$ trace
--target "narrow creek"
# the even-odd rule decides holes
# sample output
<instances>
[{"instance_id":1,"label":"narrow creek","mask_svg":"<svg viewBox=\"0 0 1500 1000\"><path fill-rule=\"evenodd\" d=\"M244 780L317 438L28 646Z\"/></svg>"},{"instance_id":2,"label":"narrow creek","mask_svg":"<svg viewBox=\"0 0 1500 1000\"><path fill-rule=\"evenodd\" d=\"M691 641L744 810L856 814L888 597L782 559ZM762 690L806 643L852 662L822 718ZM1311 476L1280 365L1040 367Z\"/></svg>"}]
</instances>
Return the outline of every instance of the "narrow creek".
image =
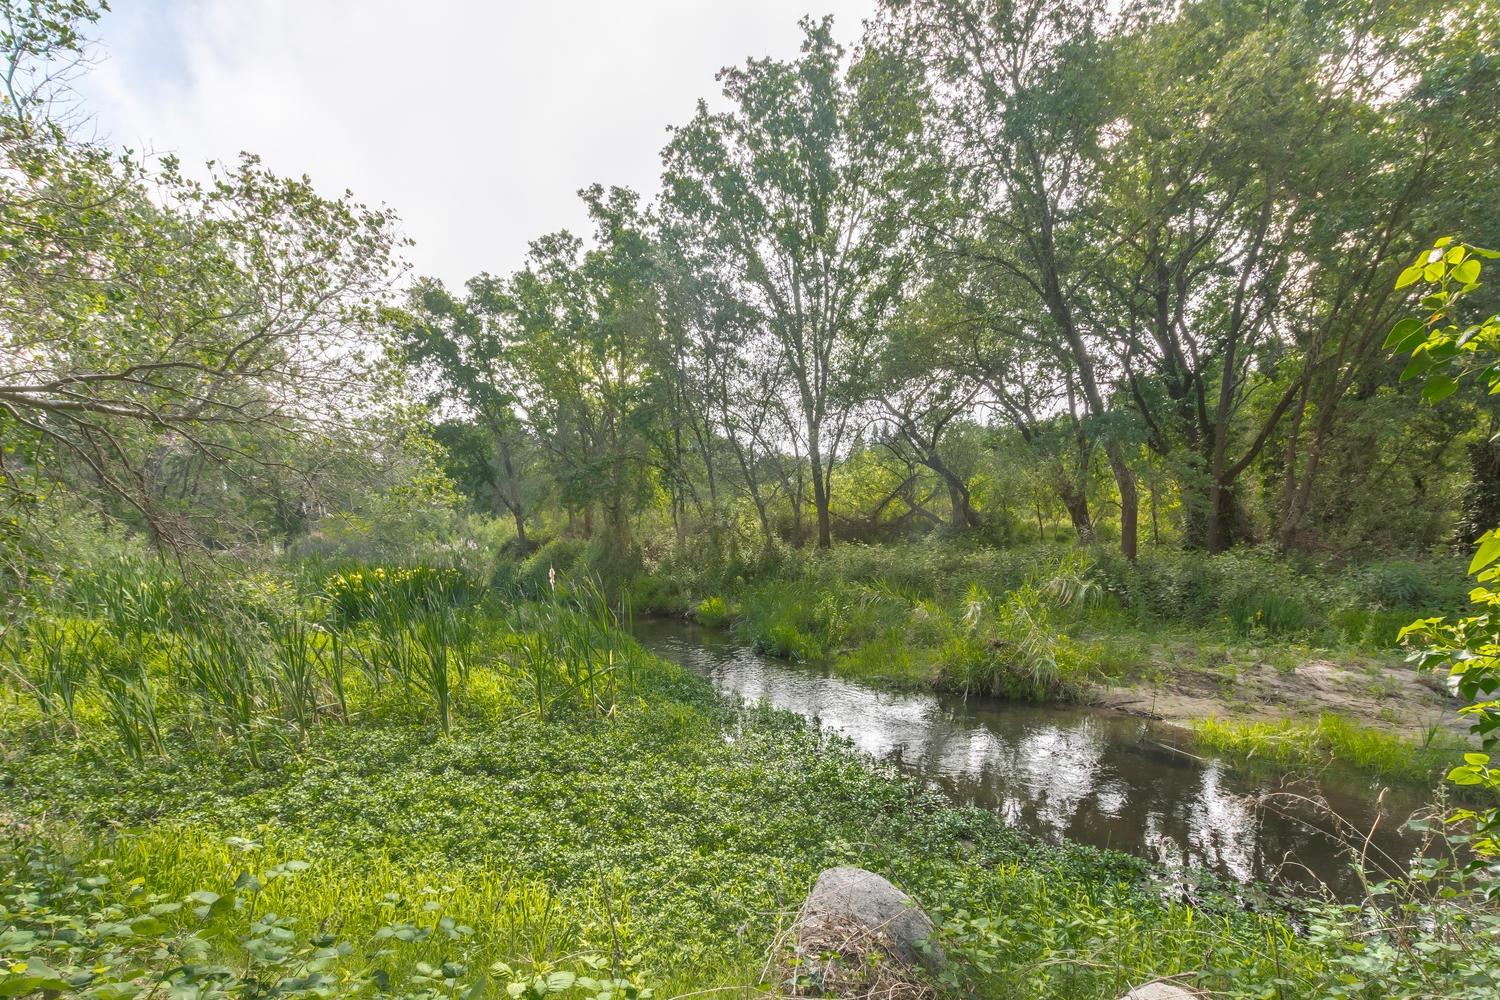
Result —
<instances>
[{"instance_id":1,"label":"narrow creek","mask_svg":"<svg viewBox=\"0 0 1500 1000\"><path fill-rule=\"evenodd\" d=\"M1198 754L1189 736L1178 728L1112 711L1069 706L1041 706L926 692L892 692L832 676L826 669L768 658L725 634L678 621L638 621L635 636L648 649L707 678L723 693L795 712L849 738L859 749L945 791L954 801L995 811L1008 824L1051 841L1066 840L1127 851L1184 874L1203 869L1240 884L1259 883L1304 891L1321 883L1342 899L1358 898L1360 885L1349 864L1347 838L1366 843L1369 861L1393 873L1401 870L1416 845L1404 822L1425 800L1420 788L1391 787L1377 806L1383 783L1355 772L1330 768L1316 776L1299 778Z\"/></svg>"}]
</instances>

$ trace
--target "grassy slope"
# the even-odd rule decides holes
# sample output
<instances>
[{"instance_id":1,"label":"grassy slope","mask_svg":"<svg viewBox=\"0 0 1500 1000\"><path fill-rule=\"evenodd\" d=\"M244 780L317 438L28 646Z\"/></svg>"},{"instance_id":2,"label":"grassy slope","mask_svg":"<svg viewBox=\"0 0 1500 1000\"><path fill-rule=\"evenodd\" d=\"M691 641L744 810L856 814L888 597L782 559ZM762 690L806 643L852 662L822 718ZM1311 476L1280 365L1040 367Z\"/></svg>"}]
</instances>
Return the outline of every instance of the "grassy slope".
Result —
<instances>
[{"instance_id":1,"label":"grassy slope","mask_svg":"<svg viewBox=\"0 0 1500 1000\"><path fill-rule=\"evenodd\" d=\"M408 961L462 958L473 968L497 959L556 958L581 950L632 955L644 977L666 994L760 981L775 933L820 868L833 863L862 864L891 876L947 921L958 970L984 996L1114 997L1132 982L1191 969L1204 970L1204 987L1230 989L1270 981L1276 964L1304 982L1318 964L1277 921L1227 911L1220 916L1156 901L1139 863L1117 854L1025 844L986 813L955 809L781 714L728 715L704 683L653 660L614 721L566 713L545 723L494 703L492 676L508 669L498 659L458 694L463 716L449 739L398 711L378 713L351 727L324 725L296 752L266 753L264 770L250 769L238 750L178 726L169 760L129 765L102 729L88 725L80 742L40 740L28 713L13 703L4 712L0 782L11 821L35 824L91 861L106 861L116 885L135 879L165 899L228 885L239 871L293 858L311 862L309 871L267 887L265 905L310 927L331 920L347 938L364 939L391 916L391 894L469 923L477 932L466 941L423 944ZM243 915L228 914L219 936L233 939Z\"/></svg>"}]
</instances>

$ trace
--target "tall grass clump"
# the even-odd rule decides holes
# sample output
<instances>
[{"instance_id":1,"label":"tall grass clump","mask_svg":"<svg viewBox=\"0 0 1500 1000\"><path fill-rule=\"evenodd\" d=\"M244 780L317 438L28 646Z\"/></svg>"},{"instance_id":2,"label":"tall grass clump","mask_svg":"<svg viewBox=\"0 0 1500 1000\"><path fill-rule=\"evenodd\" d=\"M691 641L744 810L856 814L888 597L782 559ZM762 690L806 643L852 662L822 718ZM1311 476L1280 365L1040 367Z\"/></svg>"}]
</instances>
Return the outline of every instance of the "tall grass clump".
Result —
<instances>
[{"instance_id":1,"label":"tall grass clump","mask_svg":"<svg viewBox=\"0 0 1500 1000\"><path fill-rule=\"evenodd\" d=\"M1074 641L1059 628L1057 610L1038 587L1027 583L997 599L978 585L971 586L961 606L961 628L939 648L938 660L944 683L964 692L1040 701L1073 697L1080 693L1095 668L1090 650Z\"/></svg>"},{"instance_id":2,"label":"tall grass clump","mask_svg":"<svg viewBox=\"0 0 1500 1000\"><path fill-rule=\"evenodd\" d=\"M47 733L80 737L79 715L89 712L108 721L127 756L138 762L205 734L241 746L252 766L260 766L267 745L301 743L326 718L349 722L358 711L425 712L445 734L453 728L456 700L478 658L480 627L497 615L479 604L480 588L465 574L444 567L350 567L318 579L309 567L270 567L224 563L190 567L190 576L172 576L158 560L110 559L77 574L0 633L0 682L35 705Z\"/></svg>"},{"instance_id":3,"label":"tall grass clump","mask_svg":"<svg viewBox=\"0 0 1500 1000\"><path fill-rule=\"evenodd\" d=\"M614 717L621 699L635 688L638 649L622 624L628 623L629 609L615 610L597 582L586 579L565 590L554 590L549 599L521 607L510 640L512 657L529 681L529 700L536 717L544 720L565 706L580 708L594 717Z\"/></svg>"},{"instance_id":4,"label":"tall grass clump","mask_svg":"<svg viewBox=\"0 0 1500 1000\"><path fill-rule=\"evenodd\" d=\"M1440 774L1457 741L1446 737L1438 727L1431 727L1422 739L1413 740L1386 731L1360 725L1338 715L1324 713L1316 722L1289 721L1235 722L1212 717L1193 726L1198 743L1204 749L1243 758L1261 760L1285 767L1322 769L1337 761L1380 775L1415 782L1429 781Z\"/></svg>"},{"instance_id":5,"label":"tall grass clump","mask_svg":"<svg viewBox=\"0 0 1500 1000\"><path fill-rule=\"evenodd\" d=\"M88 684L102 627L99 622L66 618L58 619L43 616L32 619L24 629L8 629L0 633L0 669L9 681L32 697L42 715L57 729L77 730L77 709L80 693Z\"/></svg>"}]
</instances>

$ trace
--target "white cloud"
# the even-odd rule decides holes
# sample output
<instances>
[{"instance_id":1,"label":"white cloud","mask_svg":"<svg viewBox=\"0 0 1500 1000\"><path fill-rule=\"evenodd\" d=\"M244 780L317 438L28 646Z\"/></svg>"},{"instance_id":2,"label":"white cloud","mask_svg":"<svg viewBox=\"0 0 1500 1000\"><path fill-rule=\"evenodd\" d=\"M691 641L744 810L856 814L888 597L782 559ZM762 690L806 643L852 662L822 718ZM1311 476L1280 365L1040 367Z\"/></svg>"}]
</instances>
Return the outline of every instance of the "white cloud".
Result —
<instances>
[{"instance_id":1,"label":"white cloud","mask_svg":"<svg viewBox=\"0 0 1500 1000\"><path fill-rule=\"evenodd\" d=\"M417 270L457 284L478 271L505 272L520 265L528 241L547 231L586 226L574 191L596 181L655 193L666 126L688 119L697 98L717 96L716 70L750 56L791 57L801 40L797 22L810 0L706 0L483 2L476 0L177 0L133 4L125 0L97 28L105 60L79 84L103 134L117 144L178 154L189 163L254 151L279 173L308 174L326 192L351 189L362 200L396 207L415 246L409 254ZM815 11L835 13L837 35L852 45L875 0L821 0Z\"/></svg>"}]
</instances>

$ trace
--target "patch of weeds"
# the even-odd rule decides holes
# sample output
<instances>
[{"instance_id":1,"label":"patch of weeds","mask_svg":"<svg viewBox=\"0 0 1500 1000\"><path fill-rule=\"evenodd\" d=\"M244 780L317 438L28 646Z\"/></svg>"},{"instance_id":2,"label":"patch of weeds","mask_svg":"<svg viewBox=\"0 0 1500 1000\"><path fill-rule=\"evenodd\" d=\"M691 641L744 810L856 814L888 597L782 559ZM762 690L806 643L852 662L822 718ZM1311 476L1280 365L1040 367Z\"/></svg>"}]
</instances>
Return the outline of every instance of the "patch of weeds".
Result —
<instances>
[{"instance_id":1,"label":"patch of weeds","mask_svg":"<svg viewBox=\"0 0 1500 1000\"><path fill-rule=\"evenodd\" d=\"M1418 744L1383 730L1363 726L1333 714L1324 714L1315 722L1280 721L1274 722L1239 722L1210 718L1194 725L1199 744L1207 750L1235 756L1265 760L1289 767L1320 768L1336 760L1382 776L1418 781L1430 779L1440 771L1450 750L1437 746L1437 739Z\"/></svg>"},{"instance_id":2,"label":"patch of weeds","mask_svg":"<svg viewBox=\"0 0 1500 1000\"><path fill-rule=\"evenodd\" d=\"M699 624L709 628L723 628L730 622L732 615L728 602L722 596L711 596L699 602L696 606L694 616Z\"/></svg>"}]
</instances>

